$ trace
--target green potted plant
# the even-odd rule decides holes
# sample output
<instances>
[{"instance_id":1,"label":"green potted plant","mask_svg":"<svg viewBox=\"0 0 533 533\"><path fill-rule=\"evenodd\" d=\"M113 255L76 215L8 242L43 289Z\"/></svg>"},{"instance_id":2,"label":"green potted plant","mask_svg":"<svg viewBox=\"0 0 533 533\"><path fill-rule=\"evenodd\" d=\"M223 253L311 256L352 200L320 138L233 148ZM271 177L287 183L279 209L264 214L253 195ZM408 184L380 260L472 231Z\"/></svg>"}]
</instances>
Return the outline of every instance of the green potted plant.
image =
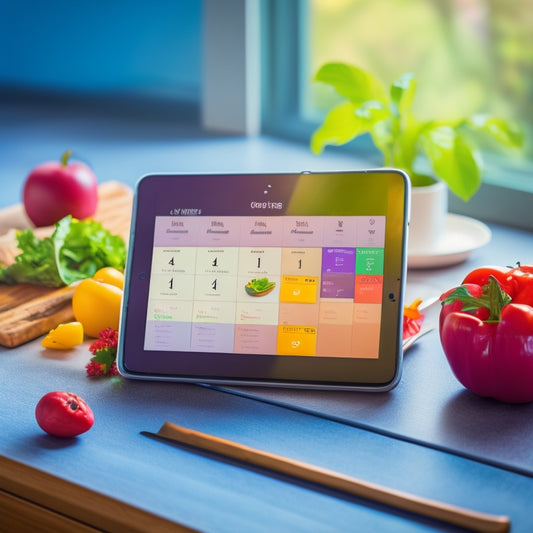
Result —
<instances>
[{"instance_id":1,"label":"green potted plant","mask_svg":"<svg viewBox=\"0 0 533 533\"><path fill-rule=\"evenodd\" d=\"M482 175L482 161L477 145L478 135L485 135L505 147L517 148L523 145L524 134L516 123L485 114L477 114L467 118L421 120L411 111L416 89L416 77L411 73L404 74L392 83L388 92L377 77L362 69L345 63L327 63L318 70L314 80L331 86L344 100L329 111L323 122L313 134L310 142L311 150L318 155L328 145L342 145L365 133L369 133L375 146L382 154L384 166L402 169L409 175L413 189L411 228L410 233L415 229L414 194L421 189L440 189L440 210L444 209L442 216L446 217L447 203L447 189L463 200L468 201L480 187ZM432 243L439 237L433 233L443 226L442 219L432 226L429 220L424 220L424 230L431 228ZM425 213L436 211L431 207L426 206ZM420 241L416 246L425 246Z\"/></svg>"}]
</instances>

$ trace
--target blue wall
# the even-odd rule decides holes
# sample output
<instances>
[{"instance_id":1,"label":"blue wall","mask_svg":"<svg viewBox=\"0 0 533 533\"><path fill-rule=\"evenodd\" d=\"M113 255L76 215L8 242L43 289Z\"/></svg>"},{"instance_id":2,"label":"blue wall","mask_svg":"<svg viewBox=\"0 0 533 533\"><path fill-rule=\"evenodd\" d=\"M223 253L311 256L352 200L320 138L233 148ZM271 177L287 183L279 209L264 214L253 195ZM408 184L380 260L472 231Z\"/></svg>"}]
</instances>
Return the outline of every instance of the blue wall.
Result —
<instances>
[{"instance_id":1,"label":"blue wall","mask_svg":"<svg viewBox=\"0 0 533 533\"><path fill-rule=\"evenodd\" d=\"M202 0L88 0L84 1L64 0L0 0L0 87L93 94L130 92L160 95L197 100L201 91L201 34Z\"/></svg>"}]
</instances>

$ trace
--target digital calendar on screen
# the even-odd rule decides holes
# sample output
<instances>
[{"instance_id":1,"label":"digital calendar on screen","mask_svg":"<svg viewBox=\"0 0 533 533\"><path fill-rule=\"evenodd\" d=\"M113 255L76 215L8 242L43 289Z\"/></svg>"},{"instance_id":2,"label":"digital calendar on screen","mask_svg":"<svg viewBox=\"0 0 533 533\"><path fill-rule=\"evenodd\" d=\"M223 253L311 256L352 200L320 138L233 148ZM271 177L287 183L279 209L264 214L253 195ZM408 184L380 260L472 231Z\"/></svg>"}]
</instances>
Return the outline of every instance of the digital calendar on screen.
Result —
<instances>
[{"instance_id":1,"label":"digital calendar on screen","mask_svg":"<svg viewBox=\"0 0 533 533\"><path fill-rule=\"evenodd\" d=\"M304 217L282 216L219 217L205 216L157 216L155 224L144 349L161 351L259 354L284 356L377 358L379 354L380 324L383 287L385 216L314 216Z\"/></svg>"}]
</instances>

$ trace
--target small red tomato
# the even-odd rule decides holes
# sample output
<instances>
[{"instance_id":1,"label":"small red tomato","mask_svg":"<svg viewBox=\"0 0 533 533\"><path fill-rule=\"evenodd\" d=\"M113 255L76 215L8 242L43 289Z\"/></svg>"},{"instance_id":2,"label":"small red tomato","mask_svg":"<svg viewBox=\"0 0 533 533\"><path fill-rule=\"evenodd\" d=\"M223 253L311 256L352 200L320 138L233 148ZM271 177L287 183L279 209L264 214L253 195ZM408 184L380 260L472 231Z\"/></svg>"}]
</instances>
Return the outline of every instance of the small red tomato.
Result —
<instances>
[{"instance_id":1,"label":"small red tomato","mask_svg":"<svg viewBox=\"0 0 533 533\"><path fill-rule=\"evenodd\" d=\"M23 190L23 201L26 212L33 224L38 227L52 225L69 214L78 219L84 219L93 215L96 210L98 198L98 189L97 180L93 172L86 164L79 162L67 162L71 154L70 149L62 155L61 161L46 162L39 165L31 171L26 179Z\"/></svg>"},{"instance_id":2,"label":"small red tomato","mask_svg":"<svg viewBox=\"0 0 533 533\"><path fill-rule=\"evenodd\" d=\"M89 430L92 426L94 422L94 415L91 409L82 398L73 393L61 391L54 391L44 395L37 404L35 411L35 416L38 424L45 432L58 437L70 438L81 434Z\"/></svg>"}]
</instances>

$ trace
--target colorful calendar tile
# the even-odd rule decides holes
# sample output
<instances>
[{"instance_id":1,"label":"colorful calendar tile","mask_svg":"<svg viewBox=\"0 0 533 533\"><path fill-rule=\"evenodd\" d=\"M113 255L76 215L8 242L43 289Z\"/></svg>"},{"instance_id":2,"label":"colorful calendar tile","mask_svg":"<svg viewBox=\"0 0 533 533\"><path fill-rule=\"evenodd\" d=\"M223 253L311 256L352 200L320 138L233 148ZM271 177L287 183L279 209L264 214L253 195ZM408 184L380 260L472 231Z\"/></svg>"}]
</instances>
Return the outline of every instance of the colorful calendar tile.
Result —
<instances>
[{"instance_id":1,"label":"colorful calendar tile","mask_svg":"<svg viewBox=\"0 0 533 533\"><path fill-rule=\"evenodd\" d=\"M321 281L320 294L320 298L330 298L347 299L354 300L355 280L354 274L331 274L327 273L322 275Z\"/></svg>"},{"instance_id":2,"label":"colorful calendar tile","mask_svg":"<svg viewBox=\"0 0 533 533\"><path fill-rule=\"evenodd\" d=\"M280 302L288 302L304 304L309 303L315 303L317 298L317 294L318 278L310 276L303 276L283 275L281 279L280 296Z\"/></svg>"},{"instance_id":3,"label":"colorful calendar tile","mask_svg":"<svg viewBox=\"0 0 533 533\"><path fill-rule=\"evenodd\" d=\"M383 281L383 276L379 275L357 275L355 281L355 290L354 301L358 303L379 303L382 301Z\"/></svg>"},{"instance_id":4,"label":"colorful calendar tile","mask_svg":"<svg viewBox=\"0 0 533 533\"><path fill-rule=\"evenodd\" d=\"M280 302L279 307L279 314L278 321L280 325L300 325L305 324L307 325L318 326L319 318L319 311L320 307L318 302L311 304L308 303L304 305L300 303L294 303Z\"/></svg>"},{"instance_id":5,"label":"colorful calendar tile","mask_svg":"<svg viewBox=\"0 0 533 533\"><path fill-rule=\"evenodd\" d=\"M191 329L191 340L190 349L194 351L221 353L228 353L232 351L234 343L234 324L222 323L206 323L193 323Z\"/></svg>"},{"instance_id":6,"label":"colorful calendar tile","mask_svg":"<svg viewBox=\"0 0 533 533\"><path fill-rule=\"evenodd\" d=\"M383 275L384 254L384 250L377 248L359 247L356 251L356 265L355 274L362 274L371 275L369 274L379 275Z\"/></svg>"},{"instance_id":7,"label":"colorful calendar tile","mask_svg":"<svg viewBox=\"0 0 533 533\"><path fill-rule=\"evenodd\" d=\"M282 248L281 267L281 273L286 274L290 274L298 276L302 275L313 276L320 276L322 268L322 248Z\"/></svg>"},{"instance_id":8,"label":"colorful calendar tile","mask_svg":"<svg viewBox=\"0 0 533 533\"><path fill-rule=\"evenodd\" d=\"M263 354L276 354L277 346L277 325L251 325L237 324L235 330L234 351L238 353Z\"/></svg>"},{"instance_id":9,"label":"colorful calendar tile","mask_svg":"<svg viewBox=\"0 0 533 533\"><path fill-rule=\"evenodd\" d=\"M295 356L302 355L315 355L316 351L317 328L308 326L278 326L277 354L282 355L291 355Z\"/></svg>"},{"instance_id":10,"label":"colorful calendar tile","mask_svg":"<svg viewBox=\"0 0 533 533\"><path fill-rule=\"evenodd\" d=\"M355 248L326 247L322 249L322 269L321 267L322 274L331 273L342 273L349 274L353 276L355 272L355 262L356 252Z\"/></svg>"},{"instance_id":11,"label":"colorful calendar tile","mask_svg":"<svg viewBox=\"0 0 533 533\"><path fill-rule=\"evenodd\" d=\"M145 335L145 342L144 347L146 350L169 351L186 351L190 350L190 342L192 326L191 322L151 320L147 320Z\"/></svg>"}]
</instances>

